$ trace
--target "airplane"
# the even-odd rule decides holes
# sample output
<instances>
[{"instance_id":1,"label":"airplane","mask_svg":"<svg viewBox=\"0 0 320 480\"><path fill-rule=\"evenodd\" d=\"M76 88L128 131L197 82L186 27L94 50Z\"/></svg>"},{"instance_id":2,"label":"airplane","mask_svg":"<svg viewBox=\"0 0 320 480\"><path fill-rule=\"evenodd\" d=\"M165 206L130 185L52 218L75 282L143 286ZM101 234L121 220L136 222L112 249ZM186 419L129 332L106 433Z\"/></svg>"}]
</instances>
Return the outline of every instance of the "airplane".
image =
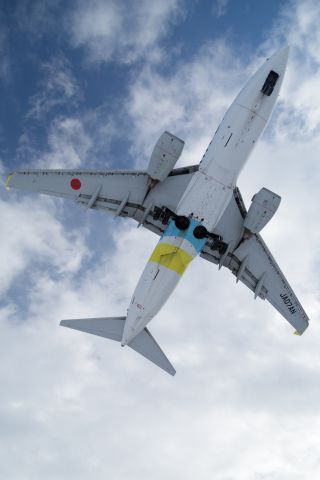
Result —
<instances>
[{"instance_id":1,"label":"airplane","mask_svg":"<svg viewBox=\"0 0 320 480\"><path fill-rule=\"evenodd\" d=\"M5 186L71 199L88 209L97 209L133 220L161 237L152 253L139 280L127 310L127 316L62 320L59 325L118 341L123 346L130 347L173 376L175 369L148 330L147 325L160 310L171 294L192 260L199 256L221 267L229 269L236 278L254 292L254 298L267 299L295 329L296 334L301 335L308 326L309 320L293 291L259 233L271 219L279 206L282 197L264 187L253 196L251 204L247 211L237 185L238 176L268 122L277 99L286 69L289 50L287 46L279 50L263 64L245 85L227 111L198 165L174 168L184 146L184 141L166 131L159 138L152 153L147 170L120 171L114 170L91 171L83 170L30 170L15 172L9 175Z\"/></svg>"}]
</instances>

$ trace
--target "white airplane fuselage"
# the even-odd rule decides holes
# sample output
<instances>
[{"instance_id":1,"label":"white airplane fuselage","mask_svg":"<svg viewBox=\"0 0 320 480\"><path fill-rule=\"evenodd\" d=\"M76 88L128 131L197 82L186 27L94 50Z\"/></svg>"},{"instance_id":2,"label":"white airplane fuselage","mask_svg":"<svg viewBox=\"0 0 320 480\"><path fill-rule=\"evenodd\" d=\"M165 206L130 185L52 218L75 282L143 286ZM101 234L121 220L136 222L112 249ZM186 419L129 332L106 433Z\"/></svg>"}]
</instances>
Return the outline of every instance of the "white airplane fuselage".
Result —
<instances>
[{"instance_id":1,"label":"white airplane fuselage","mask_svg":"<svg viewBox=\"0 0 320 480\"><path fill-rule=\"evenodd\" d=\"M205 245L207 238L196 238L193 233L195 228L201 225L209 232L213 231L231 200L239 174L268 122L277 98L287 64L288 48L285 47L272 56L250 79L229 108L217 130L199 166L199 170L194 174L179 203L175 213L190 220L189 226L184 230L178 228L172 218L152 254L138 282L129 306L121 343L123 345L129 344L132 339L141 332L154 316L158 313L173 291L191 260L197 256ZM261 89L270 71L276 72L279 76L271 95L262 94Z\"/></svg>"}]
</instances>

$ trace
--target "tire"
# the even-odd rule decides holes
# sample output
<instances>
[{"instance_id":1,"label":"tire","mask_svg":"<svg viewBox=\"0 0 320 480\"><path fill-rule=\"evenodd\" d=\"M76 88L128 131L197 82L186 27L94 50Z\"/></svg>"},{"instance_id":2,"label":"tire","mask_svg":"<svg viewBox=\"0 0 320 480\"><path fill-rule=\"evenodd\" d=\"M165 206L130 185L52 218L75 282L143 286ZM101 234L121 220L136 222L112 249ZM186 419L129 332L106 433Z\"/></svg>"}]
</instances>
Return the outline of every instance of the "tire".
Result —
<instances>
[{"instance_id":1,"label":"tire","mask_svg":"<svg viewBox=\"0 0 320 480\"><path fill-rule=\"evenodd\" d=\"M204 226L200 225L198 225L198 226L194 228L193 233L194 237L198 239L202 239L206 237L208 233L206 228Z\"/></svg>"},{"instance_id":2,"label":"tire","mask_svg":"<svg viewBox=\"0 0 320 480\"><path fill-rule=\"evenodd\" d=\"M178 229L184 231L188 229L190 224L190 219L184 216L177 216L175 219L175 224Z\"/></svg>"}]
</instances>

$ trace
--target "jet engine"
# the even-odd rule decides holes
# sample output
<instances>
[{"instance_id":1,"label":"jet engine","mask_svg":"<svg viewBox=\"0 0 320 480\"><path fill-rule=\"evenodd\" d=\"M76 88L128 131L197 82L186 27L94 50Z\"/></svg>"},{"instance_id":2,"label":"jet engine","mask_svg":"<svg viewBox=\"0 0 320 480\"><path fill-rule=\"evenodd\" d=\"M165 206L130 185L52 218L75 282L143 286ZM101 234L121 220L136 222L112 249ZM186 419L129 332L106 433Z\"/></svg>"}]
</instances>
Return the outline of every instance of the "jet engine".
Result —
<instances>
[{"instance_id":1,"label":"jet engine","mask_svg":"<svg viewBox=\"0 0 320 480\"><path fill-rule=\"evenodd\" d=\"M245 218L243 226L244 228L244 237L249 239L252 234L259 233L271 219L274 215L279 206L281 200L280 196L265 188L262 188L258 193L253 196L251 205Z\"/></svg>"},{"instance_id":2,"label":"jet engine","mask_svg":"<svg viewBox=\"0 0 320 480\"><path fill-rule=\"evenodd\" d=\"M155 183L164 181L169 175L181 154L184 146L184 141L166 131L160 136L157 142L152 153L147 172L151 179Z\"/></svg>"}]
</instances>

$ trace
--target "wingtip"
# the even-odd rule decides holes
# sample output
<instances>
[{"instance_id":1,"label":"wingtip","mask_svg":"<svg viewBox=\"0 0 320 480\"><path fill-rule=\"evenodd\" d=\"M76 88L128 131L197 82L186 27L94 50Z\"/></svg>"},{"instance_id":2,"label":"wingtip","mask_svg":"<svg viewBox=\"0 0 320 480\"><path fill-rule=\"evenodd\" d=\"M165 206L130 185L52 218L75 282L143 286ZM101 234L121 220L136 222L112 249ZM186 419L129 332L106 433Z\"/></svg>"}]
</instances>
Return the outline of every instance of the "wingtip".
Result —
<instances>
[{"instance_id":1,"label":"wingtip","mask_svg":"<svg viewBox=\"0 0 320 480\"><path fill-rule=\"evenodd\" d=\"M294 335L299 336L303 335L302 334L296 330L294 333Z\"/></svg>"},{"instance_id":2,"label":"wingtip","mask_svg":"<svg viewBox=\"0 0 320 480\"><path fill-rule=\"evenodd\" d=\"M10 190L9 184L11 179L13 175L13 173L10 173L7 178L5 183L5 187L9 192Z\"/></svg>"}]
</instances>

